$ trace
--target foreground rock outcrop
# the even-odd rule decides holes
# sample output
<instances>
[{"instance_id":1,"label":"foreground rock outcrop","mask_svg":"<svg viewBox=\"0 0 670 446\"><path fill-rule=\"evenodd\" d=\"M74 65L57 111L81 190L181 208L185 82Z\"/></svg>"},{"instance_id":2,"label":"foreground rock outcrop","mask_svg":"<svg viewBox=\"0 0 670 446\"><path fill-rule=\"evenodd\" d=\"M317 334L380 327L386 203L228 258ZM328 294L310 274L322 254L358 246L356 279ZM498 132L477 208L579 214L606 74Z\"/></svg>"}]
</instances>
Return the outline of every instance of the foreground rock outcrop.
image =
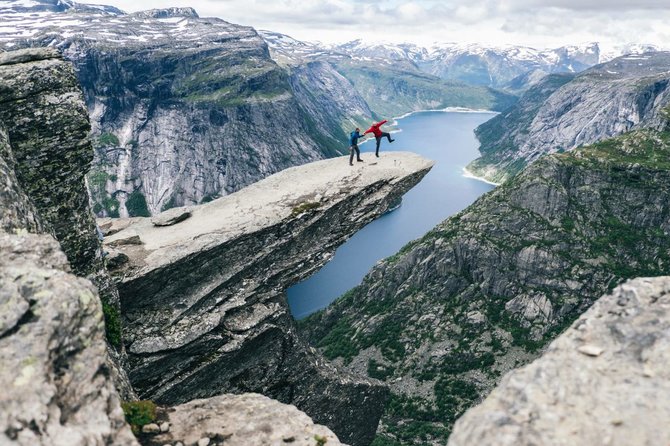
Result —
<instances>
[{"instance_id":1,"label":"foreground rock outcrop","mask_svg":"<svg viewBox=\"0 0 670 446\"><path fill-rule=\"evenodd\" d=\"M468 166L469 170L490 180L500 182L510 178L525 166L545 154L571 150L577 147L610 138L632 130L647 128L662 130L667 126L667 109L670 104L670 76L667 71L670 61L670 52L655 52L638 55L628 55L591 68L577 75L554 75L546 78L525 93L518 103L476 129L476 133L481 143L480 151L482 156Z\"/></svg>"},{"instance_id":2,"label":"foreground rock outcrop","mask_svg":"<svg viewBox=\"0 0 670 446\"><path fill-rule=\"evenodd\" d=\"M57 241L49 235L28 234L17 235L0 232L0 382L0 444L34 446L110 444L117 445L138 445L125 421L107 359L102 307L93 284L70 273L70 266Z\"/></svg>"},{"instance_id":3,"label":"foreground rock outcrop","mask_svg":"<svg viewBox=\"0 0 670 446\"><path fill-rule=\"evenodd\" d=\"M93 152L85 153L87 120L79 114L83 103L71 70L56 54L42 50L0 54L0 389L0 445L83 445L96 444L137 445L135 439L124 419L113 378L114 371L108 358L101 301L92 283L71 273L98 278L105 275L99 269L103 264L94 255L99 246L89 242L94 222L88 209L83 177Z\"/></svg>"},{"instance_id":4,"label":"foreground rock outcrop","mask_svg":"<svg viewBox=\"0 0 670 446\"><path fill-rule=\"evenodd\" d=\"M393 393L380 425L382 441L406 444L444 444L456 419L493 389L503 374L538 357L541 350L603 294L628 278L670 274L670 162L670 132L638 131L588 147L563 154L547 156L528 167L518 176L478 199L473 205L435 227L421 239L410 243L397 254L378 263L363 280L362 284L301 324L313 343L329 358L342 362L355 372L387 381Z\"/></svg>"},{"instance_id":5,"label":"foreground rock outcrop","mask_svg":"<svg viewBox=\"0 0 670 446\"><path fill-rule=\"evenodd\" d=\"M185 445L191 445L209 440L208 446L222 445L227 446L272 445L313 446L323 445L330 446L342 446L337 437L327 428L313 423L311 419L293 406L284 404L258 394L243 394L241 395L222 395L206 399L196 400L171 408L166 413L166 420L168 431L150 438L152 444L160 445L181 443Z\"/></svg>"},{"instance_id":6,"label":"foreground rock outcrop","mask_svg":"<svg viewBox=\"0 0 670 446\"><path fill-rule=\"evenodd\" d=\"M110 353L114 360L112 364L118 387L126 398L133 398L133 393L122 366L124 356L122 351L118 293L105 269L100 242L96 235L95 222L89 202L85 179L93 158L93 148L89 139L90 125L84 99L72 66L64 60L58 52L51 49L33 48L0 54L0 138L5 140L5 149L0 151L7 164L8 180L21 189L25 195L8 201L4 213L13 208L28 209L40 223L25 227L32 232L43 232L51 234L58 240L75 275L90 279L98 289L103 305L109 343L113 346ZM22 204L22 198L30 202L29 208Z\"/></svg>"},{"instance_id":7,"label":"foreground rock outcrop","mask_svg":"<svg viewBox=\"0 0 670 446\"><path fill-rule=\"evenodd\" d=\"M0 389L0 444L30 446L139 445L126 422L115 384L121 387L124 400L135 396L121 366L122 351L107 348L106 339L120 341L119 319L109 301L117 292L105 270L83 181L94 153L87 136L90 128L82 98L72 68L55 52L40 48L0 54ZM215 446L218 437L208 437L209 433L218 431L211 426L228 425L234 419L238 427L253 420L260 421L245 431L238 429L233 434L242 433L256 444L271 444L273 440L262 421L271 418L280 425L273 432L306 444L316 444L321 437L339 445L331 431L312 424L308 417L295 409L261 397L240 398L229 396L216 401L200 400L198 404L212 409L206 425L196 407L177 408L173 412L188 421L190 431L198 431ZM108 351L115 355L116 361L110 361ZM175 433L181 426L175 422Z\"/></svg>"},{"instance_id":8,"label":"foreground rock outcrop","mask_svg":"<svg viewBox=\"0 0 670 446\"><path fill-rule=\"evenodd\" d=\"M284 290L322 267L340 244L363 226L399 203L401 196L430 170L432 162L411 153L385 153L375 162L359 163L351 168L344 158L323 161L283 171L229 196L191 209L191 218L171 226L155 227L148 218L134 219L126 228L104 240L130 258L117 272L130 362L131 381L141 396L163 403L174 404L227 392L257 392L297 406L317 422L331 428L345 444L364 445L371 441L388 392L384 386L340 372L311 350L299 337L287 305ZM140 244L122 244L138 237Z\"/></svg>"},{"instance_id":9,"label":"foreground rock outcrop","mask_svg":"<svg viewBox=\"0 0 670 446\"><path fill-rule=\"evenodd\" d=\"M637 279L619 287L610 295L601 298L549 347L541 357L529 365L509 373L483 403L470 410L456 422L448 444L452 446L481 445L512 446L549 445L658 445L670 443L670 370L670 277Z\"/></svg>"}]
</instances>

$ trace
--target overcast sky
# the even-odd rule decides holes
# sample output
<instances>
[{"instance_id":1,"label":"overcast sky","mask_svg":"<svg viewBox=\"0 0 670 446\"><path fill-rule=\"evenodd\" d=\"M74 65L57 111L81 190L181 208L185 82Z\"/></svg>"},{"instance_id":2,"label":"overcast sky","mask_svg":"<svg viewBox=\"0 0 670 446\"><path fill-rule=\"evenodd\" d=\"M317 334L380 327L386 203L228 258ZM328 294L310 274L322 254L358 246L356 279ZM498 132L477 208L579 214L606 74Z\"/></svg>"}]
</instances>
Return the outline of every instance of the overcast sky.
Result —
<instances>
[{"instance_id":1,"label":"overcast sky","mask_svg":"<svg viewBox=\"0 0 670 446\"><path fill-rule=\"evenodd\" d=\"M129 12L145 9L172 6L192 6L203 16L216 16L231 22L284 33L302 40L339 42L360 38L367 40L416 43L425 45L435 41L494 44L521 44L541 48L599 41L607 47L631 42L656 44L665 48L670 45L670 0L417 0L413 1L395 0L376 1L368 0L94 0L79 0L83 2L111 4Z\"/></svg>"}]
</instances>

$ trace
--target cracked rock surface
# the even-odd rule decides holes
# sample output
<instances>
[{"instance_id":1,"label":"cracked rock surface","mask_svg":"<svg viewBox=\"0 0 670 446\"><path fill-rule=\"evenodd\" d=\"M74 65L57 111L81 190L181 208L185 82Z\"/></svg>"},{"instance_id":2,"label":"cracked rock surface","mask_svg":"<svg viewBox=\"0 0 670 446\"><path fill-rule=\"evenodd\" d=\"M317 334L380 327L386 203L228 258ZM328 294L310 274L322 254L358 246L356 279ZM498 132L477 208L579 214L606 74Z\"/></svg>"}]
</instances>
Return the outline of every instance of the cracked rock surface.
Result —
<instances>
[{"instance_id":1,"label":"cracked rock surface","mask_svg":"<svg viewBox=\"0 0 670 446\"><path fill-rule=\"evenodd\" d=\"M69 264L57 241L50 236L33 234L17 235L0 233L0 356L0 444L34 446L61 446L102 444L137 445L135 439L124 419L108 365L101 303L91 282L69 273Z\"/></svg>"},{"instance_id":2,"label":"cracked rock surface","mask_svg":"<svg viewBox=\"0 0 670 446\"><path fill-rule=\"evenodd\" d=\"M650 446L670 443L670 427L667 422L670 417L670 370L670 277L634 279L615 289L613 293L601 298L564 333L552 343L541 357L523 368L510 372L485 400L457 421L448 446L473 445L522 446L529 445L629 445Z\"/></svg>"},{"instance_id":3,"label":"cracked rock surface","mask_svg":"<svg viewBox=\"0 0 670 446\"><path fill-rule=\"evenodd\" d=\"M248 393L240 395L222 395L206 399L196 400L171 408L167 413L168 432L159 434L151 439L151 444L160 445L181 443L185 445L196 444L204 439L209 440L208 446L290 445L295 446L315 446L320 443L329 446L337 446L342 445L334 433L324 426L313 423L311 419L293 406L281 403L261 395Z\"/></svg>"}]
</instances>

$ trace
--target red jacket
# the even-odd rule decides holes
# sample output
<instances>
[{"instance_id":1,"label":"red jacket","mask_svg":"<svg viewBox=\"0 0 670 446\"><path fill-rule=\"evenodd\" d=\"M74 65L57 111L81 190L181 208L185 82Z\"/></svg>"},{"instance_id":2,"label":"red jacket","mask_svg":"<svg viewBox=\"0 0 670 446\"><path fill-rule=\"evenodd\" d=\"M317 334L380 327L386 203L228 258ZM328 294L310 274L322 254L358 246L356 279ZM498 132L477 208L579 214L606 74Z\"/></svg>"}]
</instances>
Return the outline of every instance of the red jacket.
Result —
<instances>
[{"instance_id":1,"label":"red jacket","mask_svg":"<svg viewBox=\"0 0 670 446\"><path fill-rule=\"evenodd\" d=\"M382 132L380 128L383 124L387 123L387 120L383 120L373 125L369 128L369 129L364 132L364 135L369 133L373 133L375 137L380 137L382 136Z\"/></svg>"}]
</instances>

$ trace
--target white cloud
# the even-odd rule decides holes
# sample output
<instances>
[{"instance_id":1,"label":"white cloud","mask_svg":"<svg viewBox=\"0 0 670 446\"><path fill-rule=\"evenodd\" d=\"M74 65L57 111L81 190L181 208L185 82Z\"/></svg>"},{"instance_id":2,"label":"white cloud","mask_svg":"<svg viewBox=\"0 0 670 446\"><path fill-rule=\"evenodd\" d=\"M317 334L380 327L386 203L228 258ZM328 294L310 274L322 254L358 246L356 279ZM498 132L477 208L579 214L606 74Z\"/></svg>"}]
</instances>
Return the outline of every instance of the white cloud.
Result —
<instances>
[{"instance_id":1,"label":"white cloud","mask_svg":"<svg viewBox=\"0 0 670 446\"><path fill-rule=\"evenodd\" d=\"M520 44L537 47L549 47L596 41L611 45L634 42L649 43L665 46L669 39L670 8L667 0L519 0L412 0L204 0L185 2L178 0L107 0L106 2L127 11L183 5L192 6L203 16L216 16L232 22L285 33L304 40L343 41L358 38L427 44L434 41L495 44Z\"/></svg>"}]
</instances>

